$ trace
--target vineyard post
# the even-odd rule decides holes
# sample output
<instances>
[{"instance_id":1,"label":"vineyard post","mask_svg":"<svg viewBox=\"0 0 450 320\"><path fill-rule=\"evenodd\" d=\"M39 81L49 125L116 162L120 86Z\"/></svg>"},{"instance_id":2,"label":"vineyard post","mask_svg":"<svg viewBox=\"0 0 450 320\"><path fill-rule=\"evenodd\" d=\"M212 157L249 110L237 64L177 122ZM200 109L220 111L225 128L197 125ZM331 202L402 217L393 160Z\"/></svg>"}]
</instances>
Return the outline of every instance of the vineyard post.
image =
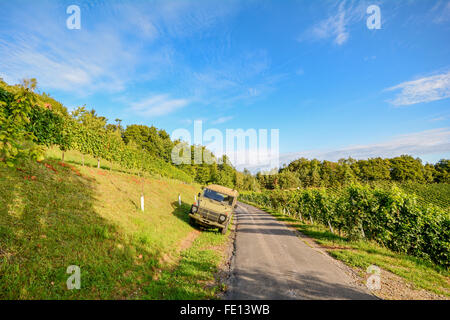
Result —
<instances>
[{"instance_id":1,"label":"vineyard post","mask_svg":"<svg viewBox=\"0 0 450 320\"><path fill-rule=\"evenodd\" d=\"M331 233L334 233L332 226L330 222L330 220L328 220L328 223Z\"/></svg>"},{"instance_id":2,"label":"vineyard post","mask_svg":"<svg viewBox=\"0 0 450 320\"><path fill-rule=\"evenodd\" d=\"M144 210L144 184L145 182L144 175L142 172L142 179L141 186L142 184L141 193L141 206L143 212Z\"/></svg>"},{"instance_id":3,"label":"vineyard post","mask_svg":"<svg viewBox=\"0 0 450 320\"><path fill-rule=\"evenodd\" d=\"M97 167L99 170L100 168L100 160L98 157L97 162L98 160Z\"/></svg>"},{"instance_id":4,"label":"vineyard post","mask_svg":"<svg viewBox=\"0 0 450 320\"><path fill-rule=\"evenodd\" d=\"M65 153L63 149L62 154L62 161L64 164L64 157Z\"/></svg>"}]
</instances>

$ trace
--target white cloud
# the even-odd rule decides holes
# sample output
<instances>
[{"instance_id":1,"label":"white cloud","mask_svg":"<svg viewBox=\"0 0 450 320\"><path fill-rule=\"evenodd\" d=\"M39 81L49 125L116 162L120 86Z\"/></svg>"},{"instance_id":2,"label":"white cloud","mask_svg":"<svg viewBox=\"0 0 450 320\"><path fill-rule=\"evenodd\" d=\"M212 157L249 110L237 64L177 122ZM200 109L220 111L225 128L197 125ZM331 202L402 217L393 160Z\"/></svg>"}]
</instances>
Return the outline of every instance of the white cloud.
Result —
<instances>
[{"instance_id":1,"label":"white cloud","mask_svg":"<svg viewBox=\"0 0 450 320\"><path fill-rule=\"evenodd\" d=\"M15 9L2 23L9 26L10 30L0 30L0 76L10 83L16 83L24 78L33 77L37 78L39 86L46 91L54 89L73 92L84 95L99 91L115 92L123 90L128 82L133 80L134 70L143 62L140 44L124 40L123 31L109 20L103 20L88 27L82 26L82 30L69 30L54 16L58 16L58 7L45 6L48 11L33 6L25 8L23 12ZM33 8L37 12L30 12ZM155 56L149 59L154 60Z\"/></svg>"},{"instance_id":2,"label":"white cloud","mask_svg":"<svg viewBox=\"0 0 450 320\"><path fill-rule=\"evenodd\" d=\"M330 11L334 12L327 18L319 22L308 29L298 38L299 41L310 40L322 40L333 39L333 42L338 45L342 45L347 42L350 36L349 27L352 24L361 21L364 17L365 12L364 9L364 3L360 2L355 5L353 0L348 6L346 1L342 1L337 8L333 7Z\"/></svg>"},{"instance_id":3,"label":"white cloud","mask_svg":"<svg viewBox=\"0 0 450 320\"><path fill-rule=\"evenodd\" d=\"M279 159L280 166L287 164L297 159L302 158L335 161L344 158L364 159L378 157L390 158L406 154L419 157L429 155L441 154L450 152L450 128L442 128L413 133L396 136L389 140L377 143L362 145L357 145L349 146L332 150L320 150L320 149L289 153L280 154ZM267 171L267 161L264 163L260 163L244 166L240 166L239 169L247 168L254 174L262 169Z\"/></svg>"},{"instance_id":4,"label":"white cloud","mask_svg":"<svg viewBox=\"0 0 450 320\"><path fill-rule=\"evenodd\" d=\"M435 122L447 120L446 119L445 117L436 117L438 118L434 118L429 121L434 122Z\"/></svg>"},{"instance_id":5,"label":"white cloud","mask_svg":"<svg viewBox=\"0 0 450 320\"><path fill-rule=\"evenodd\" d=\"M155 95L145 99L138 102L133 103L130 110L134 112L139 115L147 117L156 117L166 115L184 107L188 105L189 101L185 99L174 99L170 98L168 94L162 94L158 95Z\"/></svg>"},{"instance_id":6,"label":"white cloud","mask_svg":"<svg viewBox=\"0 0 450 320\"><path fill-rule=\"evenodd\" d=\"M214 124L221 124L229 121L233 119L233 117L231 116L226 116L224 117L220 117L212 122Z\"/></svg>"},{"instance_id":7,"label":"white cloud","mask_svg":"<svg viewBox=\"0 0 450 320\"><path fill-rule=\"evenodd\" d=\"M9 13L0 17L0 77L11 83L16 83L27 77L35 77L43 90L60 90L85 95L101 91L117 92L123 90L131 83L142 80L149 80L174 71L174 56L179 57L180 53L174 52L171 40L175 38L192 36L216 25L239 10L240 4L235 0L223 4L214 2L204 1L192 2L159 0L155 1L129 4L122 2L80 2L82 17L82 30L68 30L65 26L65 5L46 2L19 7L15 4L6 2L0 4L0 11Z\"/></svg>"},{"instance_id":8,"label":"white cloud","mask_svg":"<svg viewBox=\"0 0 450 320\"><path fill-rule=\"evenodd\" d=\"M450 71L446 73L428 77L421 78L417 80L405 82L393 87L386 89L388 91L402 90L395 99L388 101L396 106L402 106L411 105L419 103L425 103L433 101L445 99L450 97Z\"/></svg>"},{"instance_id":9,"label":"white cloud","mask_svg":"<svg viewBox=\"0 0 450 320\"><path fill-rule=\"evenodd\" d=\"M433 17L433 22L439 24L443 24L449 21L450 21L450 2L444 1L443 2L442 0L437 2L430 12Z\"/></svg>"},{"instance_id":10,"label":"white cloud","mask_svg":"<svg viewBox=\"0 0 450 320\"><path fill-rule=\"evenodd\" d=\"M405 154L416 156L449 152L450 150L450 128L441 128L421 132L401 135L394 137L387 141L371 144L350 146L334 150L313 150L289 154L285 154L281 156L282 160L281 163L287 163L301 157L312 158L316 158L320 160L326 160L335 161L344 158L351 157L357 159L364 159L374 157L393 157Z\"/></svg>"}]
</instances>

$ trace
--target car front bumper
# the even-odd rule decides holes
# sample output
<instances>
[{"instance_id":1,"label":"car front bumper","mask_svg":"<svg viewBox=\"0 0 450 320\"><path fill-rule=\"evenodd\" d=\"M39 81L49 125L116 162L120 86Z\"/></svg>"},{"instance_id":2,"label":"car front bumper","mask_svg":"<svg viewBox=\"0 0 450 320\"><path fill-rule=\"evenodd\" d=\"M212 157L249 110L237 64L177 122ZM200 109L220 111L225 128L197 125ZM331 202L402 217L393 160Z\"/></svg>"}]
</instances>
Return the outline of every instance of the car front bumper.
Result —
<instances>
[{"instance_id":1,"label":"car front bumper","mask_svg":"<svg viewBox=\"0 0 450 320\"><path fill-rule=\"evenodd\" d=\"M196 220L197 223L206 227L216 227L221 228L225 227L226 224L228 219L223 223L225 224L221 224L218 222L211 221L209 220L204 218L198 214L190 213L189 216L190 217Z\"/></svg>"}]
</instances>

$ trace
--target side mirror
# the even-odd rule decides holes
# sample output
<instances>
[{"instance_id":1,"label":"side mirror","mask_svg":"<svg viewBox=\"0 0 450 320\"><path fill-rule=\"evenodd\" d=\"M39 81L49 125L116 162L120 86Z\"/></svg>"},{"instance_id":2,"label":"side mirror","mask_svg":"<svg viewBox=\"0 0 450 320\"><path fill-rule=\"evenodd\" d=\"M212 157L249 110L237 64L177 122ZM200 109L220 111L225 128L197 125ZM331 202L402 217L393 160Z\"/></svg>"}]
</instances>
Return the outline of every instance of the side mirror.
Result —
<instances>
[{"instance_id":1,"label":"side mirror","mask_svg":"<svg viewBox=\"0 0 450 320\"><path fill-rule=\"evenodd\" d=\"M201 197L201 193L199 192L197 197L200 198Z\"/></svg>"}]
</instances>

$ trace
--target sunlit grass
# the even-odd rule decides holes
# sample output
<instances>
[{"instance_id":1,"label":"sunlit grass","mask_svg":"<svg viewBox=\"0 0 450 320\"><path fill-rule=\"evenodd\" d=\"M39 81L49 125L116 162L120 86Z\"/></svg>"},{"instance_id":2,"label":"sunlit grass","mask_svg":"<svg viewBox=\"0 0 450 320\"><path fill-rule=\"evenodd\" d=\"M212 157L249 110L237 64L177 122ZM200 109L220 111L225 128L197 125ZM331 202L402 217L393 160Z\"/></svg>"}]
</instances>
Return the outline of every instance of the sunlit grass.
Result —
<instances>
[{"instance_id":1,"label":"sunlit grass","mask_svg":"<svg viewBox=\"0 0 450 320\"><path fill-rule=\"evenodd\" d=\"M187 222L189 208L200 188L197 184L191 185L169 179L161 180L148 176L144 178L116 171L96 169L96 161L90 166L73 165L77 160L75 154L66 154L66 164L53 159L38 163L25 163L19 166L19 170L0 168L0 299L118 299L169 298L181 297L186 299L212 297L214 289L205 292L203 280L212 278L216 267L220 262L215 251L203 250L198 243L213 243L227 239L215 231L202 233L187 251L177 251L178 244L194 230ZM198 265L198 270L192 269L189 274L189 289L182 295L173 294L175 283L170 286L153 279L156 273L167 268L160 258L164 255L170 255L180 263L176 270L186 269L190 265ZM78 265L81 269L81 290L68 290L66 285L67 277L66 270L69 265ZM140 196L143 189L145 197L145 213L140 210ZM178 194L182 195L183 206L178 207Z\"/></svg>"}]
</instances>

